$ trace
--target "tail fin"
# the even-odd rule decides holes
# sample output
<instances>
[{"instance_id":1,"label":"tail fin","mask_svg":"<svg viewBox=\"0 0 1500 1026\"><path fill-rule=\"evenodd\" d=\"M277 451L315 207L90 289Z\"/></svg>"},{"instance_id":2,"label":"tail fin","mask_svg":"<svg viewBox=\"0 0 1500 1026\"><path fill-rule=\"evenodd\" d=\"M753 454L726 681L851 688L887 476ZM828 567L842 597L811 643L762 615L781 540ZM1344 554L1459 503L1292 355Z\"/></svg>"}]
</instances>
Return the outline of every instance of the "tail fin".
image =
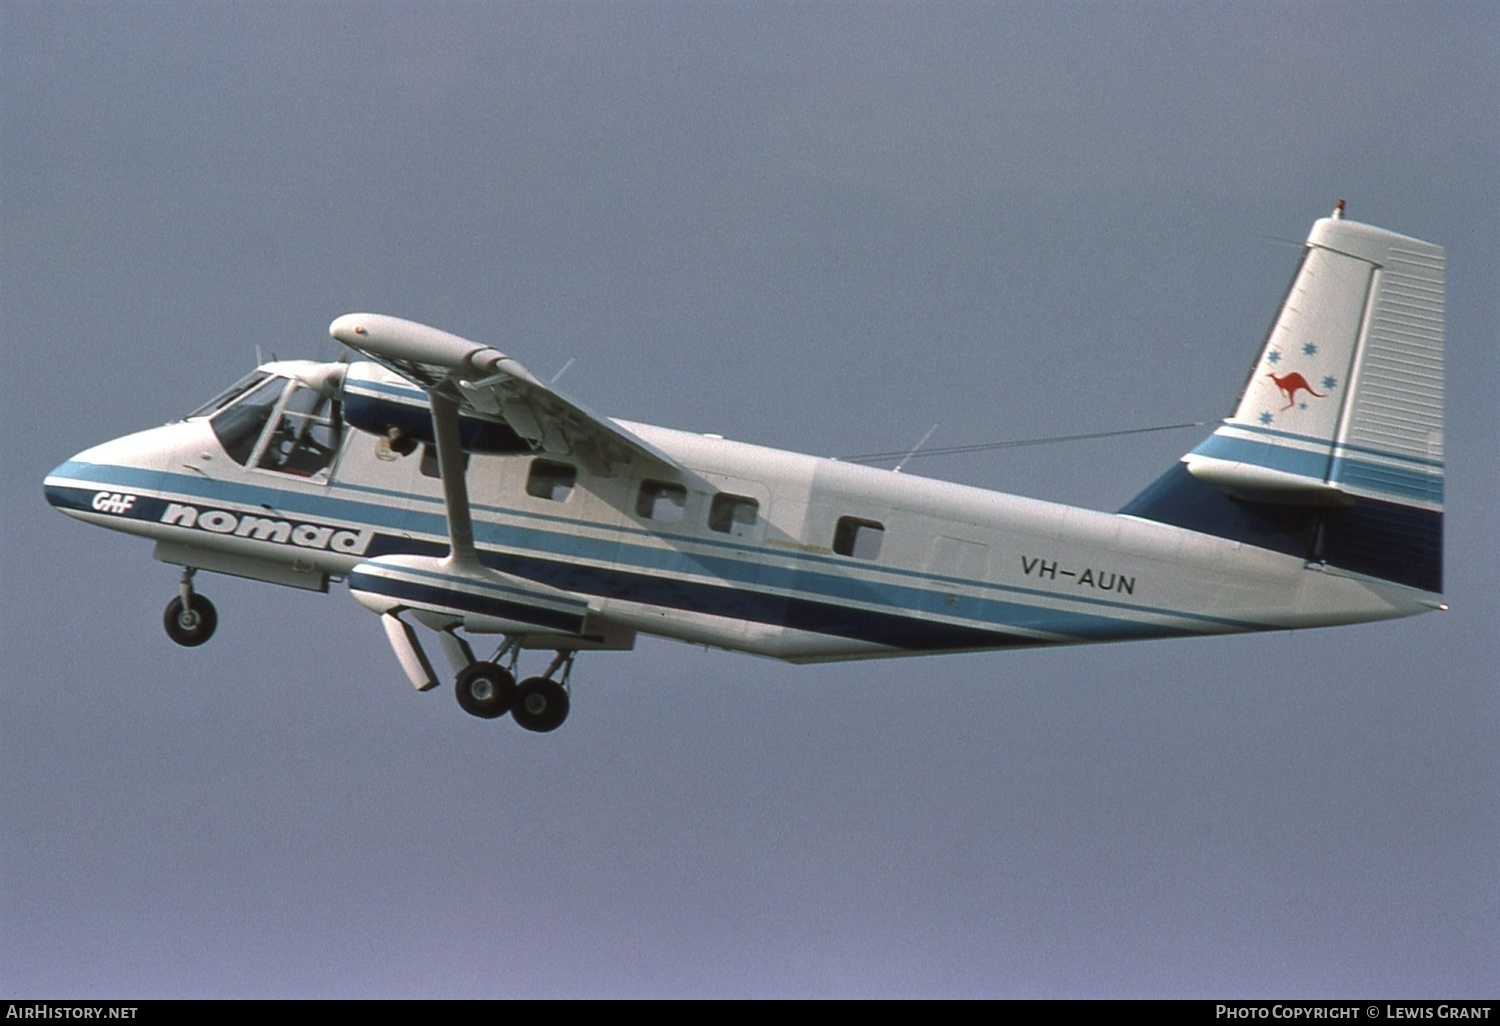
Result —
<instances>
[{"instance_id":1,"label":"tail fin","mask_svg":"<svg viewBox=\"0 0 1500 1026\"><path fill-rule=\"evenodd\" d=\"M1295 554L1434 592L1441 591L1443 484L1443 369L1444 251L1439 247L1378 228L1342 220L1342 202L1331 217L1316 221L1307 241L1301 265L1232 416L1170 472L1120 511Z\"/></svg>"}]
</instances>

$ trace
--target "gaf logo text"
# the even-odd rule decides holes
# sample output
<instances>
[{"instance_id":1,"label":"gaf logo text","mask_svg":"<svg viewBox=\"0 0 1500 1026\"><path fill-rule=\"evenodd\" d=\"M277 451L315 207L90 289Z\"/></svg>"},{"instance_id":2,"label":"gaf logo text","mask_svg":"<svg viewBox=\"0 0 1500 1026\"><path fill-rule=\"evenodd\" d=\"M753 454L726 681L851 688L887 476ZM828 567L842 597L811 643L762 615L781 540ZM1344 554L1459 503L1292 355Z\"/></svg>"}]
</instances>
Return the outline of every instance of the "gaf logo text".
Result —
<instances>
[{"instance_id":1,"label":"gaf logo text","mask_svg":"<svg viewBox=\"0 0 1500 1026\"><path fill-rule=\"evenodd\" d=\"M93 496L92 503L93 510L115 514L122 514L128 512L133 506L137 498L135 495L100 491Z\"/></svg>"}]
</instances>

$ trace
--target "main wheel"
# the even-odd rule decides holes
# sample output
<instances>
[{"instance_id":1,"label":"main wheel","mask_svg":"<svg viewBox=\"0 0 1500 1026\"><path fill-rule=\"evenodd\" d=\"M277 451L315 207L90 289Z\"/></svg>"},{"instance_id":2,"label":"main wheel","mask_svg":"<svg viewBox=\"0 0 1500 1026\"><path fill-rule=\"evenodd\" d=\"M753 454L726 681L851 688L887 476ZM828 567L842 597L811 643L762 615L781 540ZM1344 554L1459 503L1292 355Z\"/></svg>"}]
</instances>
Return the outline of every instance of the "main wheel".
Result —
<instances>
[{"instance_id":1,"label":"main wheel","mask_svg":"<svg viewBox=\"0 0 1500 1026\"><path fill-rule=\"evenodd\" d=\"M567 691L557 682L547 678L535 677L524 681L518 686L512 715L517 724L528 730L536 732L547 732L557 729L567 717L570 705Z\"/></svg>"},{"instance_id":2,"label":"main wheel","mask_svg":"<svg viewBox=\"0 0 1500 1026\"><path fill-rule=\"evenodd\" d=\"M493 662L476 662L467 667L458 674L455 689L458 704L468 713L479 718L492 719L504 716L511 708L516 689L513 675L506 669Z\"/></svg>"},{"instance_id":3,"label":"main wheel","mask_svg":"<svg viewBox=\"0 0 1500 1026\"><path fill-rule=\"evenodd\" d=\"M171 600L164 611L163 622L167 635L177 644L186 647L196 647L208 641L216 631L217 617L215 608L209 600L195 593L190 596L190 603L186 608L180 596Z\"/></svg>"}]
</instances>

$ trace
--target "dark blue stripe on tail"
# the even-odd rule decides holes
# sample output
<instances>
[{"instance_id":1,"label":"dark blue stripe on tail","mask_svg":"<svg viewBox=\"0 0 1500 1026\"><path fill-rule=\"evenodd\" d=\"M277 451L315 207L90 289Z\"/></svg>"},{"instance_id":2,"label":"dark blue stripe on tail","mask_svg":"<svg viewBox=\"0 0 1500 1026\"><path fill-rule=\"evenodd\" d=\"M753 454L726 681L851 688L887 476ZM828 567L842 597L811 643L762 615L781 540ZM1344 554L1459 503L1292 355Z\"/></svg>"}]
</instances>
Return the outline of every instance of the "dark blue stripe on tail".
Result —
<instances>
[{"instance_id":1,"label":"dark blue stripe on tail","mask_svg":"<svg viewBox=\"0 0 1500 1026\"><path fill-rule=\"evenodd\" d=\"M1126 505L1119 512L1331 565L1432 592L1442 592L1443 513L1363 498L1353 507L1324 507L1255 503L1234 498L1194 477L1180 461Z\"/></svg>"}]
</instances>

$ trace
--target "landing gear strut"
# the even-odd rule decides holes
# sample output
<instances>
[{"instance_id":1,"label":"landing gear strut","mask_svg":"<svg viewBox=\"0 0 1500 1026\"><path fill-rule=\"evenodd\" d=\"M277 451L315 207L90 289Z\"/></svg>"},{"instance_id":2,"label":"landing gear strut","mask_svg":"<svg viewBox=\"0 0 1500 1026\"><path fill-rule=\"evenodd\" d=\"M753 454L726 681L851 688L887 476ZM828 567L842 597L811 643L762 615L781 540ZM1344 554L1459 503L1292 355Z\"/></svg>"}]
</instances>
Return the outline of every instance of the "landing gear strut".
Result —
<instances>
[{"instance_id":1,"label":"landing gear strut","mask_svg":"<svg viewBox=\"0 0 1500 1026\"><path fill-rule=\"evenodd\" d=\"M163 617L163 624L167 634L177 644L186 647L196 647L208 641L217 628L217 614L214 606L209 600L195 592L192 587L193 568L184 567L183 575L180 584L180 594L167 605Z\"/></svg>"}]
</instances>

